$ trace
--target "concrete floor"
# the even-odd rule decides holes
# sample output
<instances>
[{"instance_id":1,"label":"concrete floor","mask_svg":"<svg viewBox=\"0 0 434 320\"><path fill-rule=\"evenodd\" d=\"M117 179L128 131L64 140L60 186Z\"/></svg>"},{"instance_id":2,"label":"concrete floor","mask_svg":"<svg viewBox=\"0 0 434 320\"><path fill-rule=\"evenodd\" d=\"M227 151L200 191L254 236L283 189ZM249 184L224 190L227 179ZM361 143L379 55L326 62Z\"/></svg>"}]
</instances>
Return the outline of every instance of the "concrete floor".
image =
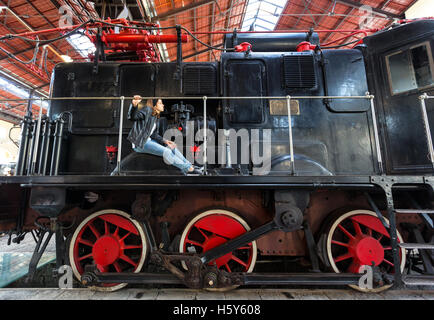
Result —
<instances>
[{"instance_id":1,"label":"concrete floor","mask_svg":"<svg viewBox=\"0 0 434 320\"><path fill-rule=\"evenodd\" d=\"M126 288L113 292L98 292L85 289L18 289L4 288L0 290L0 300L190 300L219 300L223 301L228 300L337 300L434 300L434 291L411 291L407 290L403 291L391 290L382 293L374 294L365 294L349 289L320 290L316 289L238 289L227 292L209 292L201 290L185 289L152 289Z\"/></svg>"}]
</instances>

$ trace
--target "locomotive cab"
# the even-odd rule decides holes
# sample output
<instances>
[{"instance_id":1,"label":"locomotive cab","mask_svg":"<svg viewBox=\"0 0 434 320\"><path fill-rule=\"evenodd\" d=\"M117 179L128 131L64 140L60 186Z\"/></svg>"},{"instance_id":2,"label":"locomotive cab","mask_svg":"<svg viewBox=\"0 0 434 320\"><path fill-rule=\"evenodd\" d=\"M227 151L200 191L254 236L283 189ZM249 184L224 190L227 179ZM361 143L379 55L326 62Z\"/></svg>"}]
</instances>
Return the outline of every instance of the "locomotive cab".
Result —
<instances>
[{"instance_id":1,"label":"locomotive cab","mask_svg":"<svg viewBox=\"0 0 434 320\"><path fill-rule=\"evenodd\" d=\"M378 113L379 120L383 125L382 142L386 151L387 173L392 174L433 174L433 160L430 149L429 142L432 138L429 126L434 122L433 113L434 104L432 99L419 98L425 94L431 97L434 93L434 66L433 62L434 48L434 35L433 31L434 21L426 20L398 26L386 32L382 32L365 38L367 63L367 71L370 87L375 96L375 102L381 112ZM421 109L421 101L423 101L426 110Z\"/></svg>"}]
</instances>

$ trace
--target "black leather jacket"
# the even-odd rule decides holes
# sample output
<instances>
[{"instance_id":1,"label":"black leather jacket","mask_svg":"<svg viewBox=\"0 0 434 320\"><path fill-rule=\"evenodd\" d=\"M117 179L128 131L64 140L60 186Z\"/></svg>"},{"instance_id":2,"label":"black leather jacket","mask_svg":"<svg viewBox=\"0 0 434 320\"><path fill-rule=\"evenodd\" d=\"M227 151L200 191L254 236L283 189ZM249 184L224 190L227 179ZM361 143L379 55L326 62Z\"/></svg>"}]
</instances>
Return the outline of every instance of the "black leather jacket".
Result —
<instances>
[{"instance_id":1,"label":"black leather jacket","mask_svg":"<svg viewBox=\"0 0 434 320\"><path fill-rule=\"evenodd\" d=\"M149 137L162 145L165 145L163 137L158 134L159 128L159 119L152 115L152 108L145 106L139 110L138 107L133 107L131 102L128 113L128 119L135 122L128 135L127 139L136 146L142 148L147 141ZM152 134L150 134L154 124L156 124L156 127Z\"/></svg>"}]
</instances>

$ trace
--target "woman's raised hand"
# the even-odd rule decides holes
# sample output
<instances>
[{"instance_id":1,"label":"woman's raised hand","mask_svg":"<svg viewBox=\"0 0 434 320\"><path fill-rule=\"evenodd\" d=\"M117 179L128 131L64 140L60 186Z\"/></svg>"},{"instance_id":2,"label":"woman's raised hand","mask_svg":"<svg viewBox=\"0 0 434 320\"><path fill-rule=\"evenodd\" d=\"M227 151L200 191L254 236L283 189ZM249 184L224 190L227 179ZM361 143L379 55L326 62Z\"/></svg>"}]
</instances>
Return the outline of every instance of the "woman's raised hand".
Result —
<instances>
[{"instance_id":1,"label":"woman's raised hand","mask_svg":"<svg viewBox=\"0 0 434 320\"><path fill-rule=\"evenodd\" d=\"M172 141L168 140L165 140L166 145L171 149L174 150L172 149L176 148L176 144Z\"/></svg>"},{"instance_id":2,"label":"woman's raised hand","mask_svg":"<svg viewBox=\"0 0 434 320\"><path fill-rule=\"evenodd\" d=\"M141 102L142 98L140 95L134 95L132 102L133 106L136 107L137 107L137 105Z\"/></svg>"}]
</instances>

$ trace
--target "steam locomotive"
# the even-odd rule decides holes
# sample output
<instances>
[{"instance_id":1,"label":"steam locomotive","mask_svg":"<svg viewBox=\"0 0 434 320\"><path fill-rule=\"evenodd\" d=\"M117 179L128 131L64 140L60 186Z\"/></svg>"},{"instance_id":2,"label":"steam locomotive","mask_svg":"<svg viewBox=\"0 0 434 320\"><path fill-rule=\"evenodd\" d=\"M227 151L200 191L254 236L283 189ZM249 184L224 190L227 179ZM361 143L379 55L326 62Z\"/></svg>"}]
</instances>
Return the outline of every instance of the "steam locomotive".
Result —
<instances>
[{"instance_id":1,"label":"steam locomotive","mask_svg":"<svg viewBox=\"0 0 434 320\"><path fill-rule=\"evenodd\" d=\"M23 120L20 153L15 177L0 177L0 230L11 233L12 241L19 242L26 233L37 231L39 241L29 268L30 278L50 236L56 236L56 266L69 265L80 285L108 291L119 289L129 283L183 285L194 288L225 289L243 285L348 285L363 291L379 291L389 288L433 283L433 174L434 163L430 127L433 122L434 68L434 21L423 20L394 26L366 37L352 49L320 48L318 33L257 34L239 33L227 34L224 41L227 49L247 42L246 50L239 52L225 50L217 62L126 62L113 60L57 64L52 74L48 115L35 120L28 116ZM135 94L163 99L166 109L160 119L160 135L172 129L178 132L180 141L186 142L190 133L195 139L180 150L194 161L205 166L205 175L185 176L156 156L134 152L126 136L134 123L127 118L130 100ZM242 157L243 151L250 155L255 145L264 153L267 147L270 155L259 164ZM359 288L360 273L366 265L373 271L373 287ZM212 143L222 152L210 152Z\"/></svg>"}]
</instances>

